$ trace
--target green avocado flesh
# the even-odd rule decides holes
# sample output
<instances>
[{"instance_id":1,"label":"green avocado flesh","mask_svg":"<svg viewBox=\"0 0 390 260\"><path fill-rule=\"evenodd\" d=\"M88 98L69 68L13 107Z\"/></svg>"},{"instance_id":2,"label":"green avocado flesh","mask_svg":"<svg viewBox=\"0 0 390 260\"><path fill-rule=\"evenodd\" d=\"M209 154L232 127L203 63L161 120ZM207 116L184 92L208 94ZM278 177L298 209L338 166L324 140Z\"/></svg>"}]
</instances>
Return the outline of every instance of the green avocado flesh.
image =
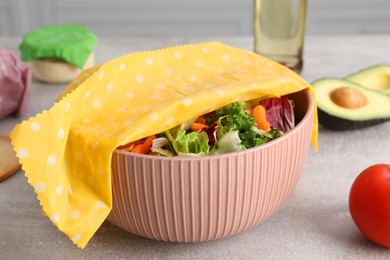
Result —
<instances>
[{"instance_id":1,"label":"green avocado flesh","mask_svg":"<svg viewBox=\"0 0 390 260\"><path fill-rule=\"evenodd\" d=\"M390 96L379 91L367 88L353 82L347 80L334 78L325 78L312 83L316 96L318 109L319 123L328 128L336 130L343 130L356 129L381 123L390 120ZM367 102L363 106L355 108L345 108L335 103L331 98L332 92L342 87L355 90L356 90L362 94Z\"/></svg>"},{"instance_id":2,"label":"green avocado flesh","mask_svg":"<svg viewBox=\"0 0 390 260\"><path fill-rule=\"evenodd\" d=\"M377 90L390 95L390 65L375 65L355 73L345 78L346 79L371 89Z\"/></svg>"}]
</instances>

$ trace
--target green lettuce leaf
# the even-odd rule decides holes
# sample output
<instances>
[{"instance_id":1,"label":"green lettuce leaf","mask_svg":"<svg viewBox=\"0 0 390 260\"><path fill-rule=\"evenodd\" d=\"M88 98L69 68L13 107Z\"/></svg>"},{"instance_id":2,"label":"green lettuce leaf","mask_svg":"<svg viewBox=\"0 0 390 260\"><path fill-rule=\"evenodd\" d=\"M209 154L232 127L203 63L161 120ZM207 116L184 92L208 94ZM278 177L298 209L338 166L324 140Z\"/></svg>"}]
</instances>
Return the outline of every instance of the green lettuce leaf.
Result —
<instances>
[{"instance_id":1,"label":"green lettuce leaf","mask_svg":"<svg viewBox=\"0 0 390 260\"><path fill-rule=\"evenodd\" d=\"M220 137L217 144L209 153L215 155L219 154L223 154L238 151L246 149L241 145L241 140L239 136L239 132L237 131L232 131L227 133Z\"/></svg>"},{"instance_id":2,"label":"green lettuce leaf","mask_svg":"<svg viewBox=\"0 0 390 260\"><path fill-rule=\"evenodd\" d=\"M215 115L218 119L219 125L222 126L219 132L217 130L217 137L222 135L228 132L237 130L241 132L250 130L254 125L254 118L249 115L244 109L242 104L236 102L216 110Z\"/></svg>"},{"instance_id":3,"label":"green lettuce leaf","mask_svg":"<svg viewBox=\"0 0 390 260\"><path fill-rule=\"evenodd\" d=\"M178 128L168 131L167 130L166 134L171 144L173 149L177 155L182 156L203 156L209 154L208 136L206 132L191 132L187 134L185 130Z\"/></svg>"},{"instance_id":4,"label":"green lettuce leaf","mask_svg":"<svg viewBox=\"0 0 390 260\"><path fill-rule=\"evenodd\" d=\"M235 102L220 109L216 110L215 115L218 119L217 121L219 126L217 132L217 139L222 137L225 134L229 132L236 131L238 132L238 135L241 141L241 145L246 148L250 148L260 144L262 140L257 140L261 137L255 130L255 122L254 118L245 111L243 104Z\"/></svg>"}]
</instances>

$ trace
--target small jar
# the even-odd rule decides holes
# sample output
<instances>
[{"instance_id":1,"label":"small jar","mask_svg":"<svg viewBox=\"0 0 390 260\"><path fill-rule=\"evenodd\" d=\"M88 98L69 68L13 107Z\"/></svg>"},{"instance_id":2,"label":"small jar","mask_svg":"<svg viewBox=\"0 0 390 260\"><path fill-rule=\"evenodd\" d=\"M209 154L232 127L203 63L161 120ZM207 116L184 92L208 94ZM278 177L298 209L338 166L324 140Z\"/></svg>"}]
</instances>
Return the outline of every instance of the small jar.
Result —
<instances>
[{"instance_id":1,"label":"small jar","mask_svg":"<svg viewBox=\"0 0 390 260\"><path fill-rule=\"evenodd\" d=\"M96 44L97 39L93 32L87 28L79 25L53 25L39 28L31 31L24 35L23 40L19 47L21 54L21 59L30 63L33 76L38 80L49 83L63 83L71 81L77 77L82 70L92 67L95 63L93 50Z\"/></svg>"}]
</instances>

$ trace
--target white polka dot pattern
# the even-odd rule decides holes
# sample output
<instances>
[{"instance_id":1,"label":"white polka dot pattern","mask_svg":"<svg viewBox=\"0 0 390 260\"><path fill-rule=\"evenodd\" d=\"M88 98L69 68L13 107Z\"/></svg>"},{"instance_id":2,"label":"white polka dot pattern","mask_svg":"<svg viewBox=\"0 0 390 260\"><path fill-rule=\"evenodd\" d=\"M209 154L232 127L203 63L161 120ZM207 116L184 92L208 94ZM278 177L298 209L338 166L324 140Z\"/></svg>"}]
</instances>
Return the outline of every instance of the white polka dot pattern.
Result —
<instances>
[{"instance_id":1,"label":"white polka dot pattern","mask_svg":"<svg viewBox=\"0 0 390 260\"><path fill-rule=\"evenodd\" d=\"M78 219L80 216L80 212L76 210L75 210L73 211L72 211L70 216L72 220L73 219Z\"/></svg>"},{"instance_id":2,"label":"white polka dot pattern","mask_svg":"<svg viewBox=\"0 0 390 260\"><path fill-rule=\"evenodd\" d=\"M68 112L70 110L71 106L72 105L68 102L69 103L66 103L65 107L65 111Z\"/></svg>"},{"instance_id":3,"label":"white polka dot pattern","mask_svg":"<svg viewBox=\"0 0 390 260\"><path fill-rule=\"evenodd\" d=\"M57 160L57 159L55 155L49 155L47 159L47 163L48 165L52 165L56 164Z\"/></svg>"},{"instance_id":4,"label":"white polka dot pattern","mask_svg":"<svg viewBox=\"0 0 390 260\"><path fill-rule=\"evenodd\" d=\"M60 221L60 215L57 213L53 215L51 219L52 219L52 221L56 223Z\"/></svg>"},{"instance_id":5,"label":"white polka dot pattern","mask_svg":"<svg viewBox=\"0 0 390 260\"><path fill-rule=\"evenodd\" d=\"M143 76L139 75L136 76L136 81L139 83L143 83L144 81L144 80Z\"/></svg>"},{"instance_id":6,"label":"white polka dot pattern","mask_svg":"<svg viewBox=\"0 0 390 260\"><path fill-rule=\"evenodd\" d=\"M41 192L45 191L46 187L46 185L44 183L40 182L35 185L35 189L37 192Z\"/></svg>"},{"instance_id":7,"label":"white polka dot pattern","mask_svg":"<svg viewBox=\"0 0 390 260\"><path fill-rule=\"evenodd\" d=\"M147 58L146 59L146 64L151 65L155 62L154 61L153 58L149 57Z\"/></svg>"},{"instance_id":8,"label":"white polka dot pattern","mask_svg":"<svg viewBox=\"0 0 390 260\"><path fill-rule=\"evenodd\" d=\"M79 242L81 240L82 236L80 234L76 234L78 235L74 235L72 238L72 241L75 243Z\"/></svg>"},{"instance_id":9,"label":"white polka dot pattern","mask_svg":"<svg viewBox=\"0 0 390 260\"><path fill-rule=\"evenodd\" d=\"M56 191L57 195L61 195L62 193L62 186L60 185L58 185L56 189Z\"/></svg>"},{"instance_id":10,"label":"white polka dot pattern","mask_svg":"<svg viewBox=\"0 0 390 260\"><path fill-rule=\"evenodd\" d=\"M38 122L32 122L30 126L31 130L34 132L38 132L40 129L40 123Z\"/></svg>"},{"instance_id":11,"label":"white polka dot pattern","mask_svg":"<svg viewBox=\"0 0 390 260\"><path fill-rule=\"evenodd\" d=\"M97 109L101 108L102 105L100 100L94 100L93 103L93 107Z\"/></svg>"},{"instance_id":12,"label":"white polka dot pattern","mask_svg":"<svg viewBox=\"0 0 390 260\"><path fill-rule=\"evenodd\" d=\"M60 138L64 138L65 134L65 132L63 128L60 128L57 133L58 137Z\"/></svg>"},{"instance_id":13,"label":"white polka dot pattern","mask_svg":"<svg viewBox=\"0 0 390 260\"><path fill-rule=\"evenodd\" d=\"M181 59L182 58L182 54L180 52L176 52L175 51L174 56L176 59Z\"/></svg>"},{"instance_id":14,"label":"white polka dot pattern","mask_svg":"<svg viewBox=\"0 0 390 260\"><path fill-rule=\"evenodd\" d=\"M23 148L24 149L20 149L17 153L17 157L19 157L21 159L26 159L28 156L28 150Z\"/></svg>"}]
</instances>

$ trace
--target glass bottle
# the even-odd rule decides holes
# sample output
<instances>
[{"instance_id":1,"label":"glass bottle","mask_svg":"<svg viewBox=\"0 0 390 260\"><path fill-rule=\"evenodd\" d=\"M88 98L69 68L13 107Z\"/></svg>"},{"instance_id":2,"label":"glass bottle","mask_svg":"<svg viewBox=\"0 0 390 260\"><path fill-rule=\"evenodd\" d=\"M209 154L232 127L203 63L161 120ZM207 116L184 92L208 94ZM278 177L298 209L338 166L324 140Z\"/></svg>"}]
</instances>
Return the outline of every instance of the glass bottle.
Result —
<instances>
[{"instance_id":1,"label":"glass bottle","mask_svg":"<svg viewBox=\"0 0 390 260\"><path fill-rule=\"evenodd\" d=\"M305 21L307 4L307 0L254 0L254 51L286 66L300 74L303 66L303 48L305 29Z\"/></svg>"}]
</instances>

